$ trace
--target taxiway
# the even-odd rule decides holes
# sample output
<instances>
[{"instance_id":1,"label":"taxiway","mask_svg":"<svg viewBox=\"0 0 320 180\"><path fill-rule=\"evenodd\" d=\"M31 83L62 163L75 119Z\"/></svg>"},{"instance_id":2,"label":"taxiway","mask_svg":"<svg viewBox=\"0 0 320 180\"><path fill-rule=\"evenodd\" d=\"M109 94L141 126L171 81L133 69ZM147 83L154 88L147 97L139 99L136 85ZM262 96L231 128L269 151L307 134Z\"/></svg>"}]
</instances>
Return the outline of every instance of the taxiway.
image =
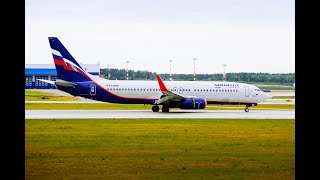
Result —
<instances>
[{"instance_id":1,"label":"taxiway","mask_svg":"<svg viewBox=\"0 0 320 180\"><path fill-rule=\"evenodd\" d=\"M247 113L242 110L178 110L172 109L169 113L165 113L159 112L155 113L150 110L25 110L25 119L50 119L89 118L119 119L122 118L169 118L173 119L178 118L228 118L251 119L295 119L295 110L251 110Z\"/></svg>"}]
</instances>

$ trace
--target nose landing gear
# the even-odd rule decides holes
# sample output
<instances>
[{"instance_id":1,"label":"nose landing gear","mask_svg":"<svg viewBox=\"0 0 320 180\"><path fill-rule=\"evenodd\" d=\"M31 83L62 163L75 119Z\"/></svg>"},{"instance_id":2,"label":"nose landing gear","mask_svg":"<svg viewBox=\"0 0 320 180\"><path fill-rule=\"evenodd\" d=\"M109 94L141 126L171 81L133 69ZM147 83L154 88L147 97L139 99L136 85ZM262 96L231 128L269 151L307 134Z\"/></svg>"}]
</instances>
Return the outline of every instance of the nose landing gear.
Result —
<instances>
[{"instance_id":1,"label":"nose landing gear","mask_svg":"<svg viewBox=\"0 0 320 180\"><path fill-rule=\"evenodd\" d=\"M257 104L255 103L251 104L246 104L246 106L244 110L246 111L244 112L249 112L249 107L253 106L257 106Z\"/></svg>"}]
</instances>

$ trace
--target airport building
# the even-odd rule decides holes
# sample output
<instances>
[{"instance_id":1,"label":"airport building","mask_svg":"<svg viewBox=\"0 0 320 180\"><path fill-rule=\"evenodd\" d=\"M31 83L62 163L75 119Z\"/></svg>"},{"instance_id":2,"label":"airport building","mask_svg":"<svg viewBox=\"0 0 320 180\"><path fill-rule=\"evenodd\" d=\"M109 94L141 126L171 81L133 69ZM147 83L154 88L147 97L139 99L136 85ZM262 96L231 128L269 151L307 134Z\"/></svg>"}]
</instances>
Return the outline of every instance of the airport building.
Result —
<instances>
[{"instance_id":1,"label":"airport building","mask_svg":"<svg viewBox=\"0 0 320 180\"><path fill-rule=\"evenodd\" d=\"M25 64L25 89L55 89L55 86L41 81L37 81L36 79L43 79L55 81L57 78L57 73L54 64ZM100 65L98 64L80 64L86 71L93 75L99 75L100 73Z\"/></svg>"}]
</instances>

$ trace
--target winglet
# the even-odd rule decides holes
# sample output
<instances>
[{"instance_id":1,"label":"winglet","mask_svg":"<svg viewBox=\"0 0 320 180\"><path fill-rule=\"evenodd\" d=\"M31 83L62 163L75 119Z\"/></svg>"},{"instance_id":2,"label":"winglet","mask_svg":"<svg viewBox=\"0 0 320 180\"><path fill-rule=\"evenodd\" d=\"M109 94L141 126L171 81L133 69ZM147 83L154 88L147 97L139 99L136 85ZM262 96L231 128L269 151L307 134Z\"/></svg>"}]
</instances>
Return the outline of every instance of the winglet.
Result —
<instances>
[{"instance_id":1,"label":"winglet","mask_svg":"<svg viewBox=\"0 0 320 180\"><path fill-rule=\"evenodd\" d=\"M163 92L168 92L168 91L161 78L160 75L157 74L156 76L160 87L160 90Z\"/></svg>"}]
</instances>

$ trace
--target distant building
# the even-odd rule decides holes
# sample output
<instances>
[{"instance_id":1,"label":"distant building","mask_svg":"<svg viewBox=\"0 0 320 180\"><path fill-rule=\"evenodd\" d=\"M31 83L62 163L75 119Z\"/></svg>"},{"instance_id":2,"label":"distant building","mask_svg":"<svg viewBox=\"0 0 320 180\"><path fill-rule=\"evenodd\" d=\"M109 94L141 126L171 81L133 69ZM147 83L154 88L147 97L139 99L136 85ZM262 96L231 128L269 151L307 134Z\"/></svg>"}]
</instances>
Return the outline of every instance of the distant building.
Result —
<instances>
[{"instance_id":1,"label":"distant building","mask_svg":"<svg viewBox=\"0 0 320 180\"><path fill-rule=\"evenodd\" d=\"M55 66L54 64L25 64L25 89L55 89L55 86L41 81L37 81L36 79L43 79L55 81L57 79L57 75L56 71ZM98 64L81 64L82 67L88 72L93 75L99 75L100 73L100 65Z\"/></svg>"}]
</instances>

